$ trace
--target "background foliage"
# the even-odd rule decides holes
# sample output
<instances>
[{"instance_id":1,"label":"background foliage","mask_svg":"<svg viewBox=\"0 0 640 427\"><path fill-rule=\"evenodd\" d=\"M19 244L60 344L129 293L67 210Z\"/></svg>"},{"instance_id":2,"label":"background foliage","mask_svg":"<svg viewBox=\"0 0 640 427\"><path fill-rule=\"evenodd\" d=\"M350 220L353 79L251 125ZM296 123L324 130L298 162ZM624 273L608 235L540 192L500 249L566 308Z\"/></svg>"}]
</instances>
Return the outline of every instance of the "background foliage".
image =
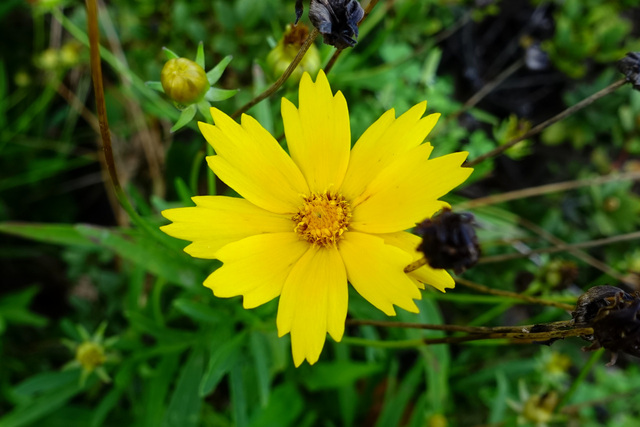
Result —
<instances>
[{"instance_id":1,"label":"background foliage","mask_svg":"<svg viewBox=\"0 0 640 427\"><path fill-rule=\"evenodd\" d=\"M360 426L409 426L549 424L591 426L636 426L640 421L636 400L640 378L637 359L623 356L614 368L605 368L602 353L582 353L580 340L570 338L547 347L490 341L451 346L415 346L415 339L442 336L441 332L351 326L342 344L329 340L318 364L294 369L287 339L275 336L275 301L254 310L243 310L239 300L216 299L200 283L220 263L192 259L181 251L184 243L130 226L109 188L100 153L88 61L85 7L65 0L4 0L0 6L0 221L0 426ZM381 1L361 27L359 45L343 54L329 76L334 90L342 90L349 103L354 137L390 107L401 113L424 99L443 116L431 138L436 156L463 148L473 159L620 78L613 64L628 51L638 50L639 10L636 0L388 1ZM163 224L159 210L188 204L190 195L207 193L204 140L193 123L175 134L168 132L180 112L143 82L158 79L164 62L163 46L191 59L202 40L208 66L232 54L233 59L217 85L241 92L216 106L230 114L277 78L266 65L266 56L294 18L293 0L135 1L112 0L100 11L107 106L121 178L137 210L153 228ZM640 94L625 87L541 134L478 166L467 186L449 199L453 202L565 180L584 179L614 172L640 170ZM637 183L615 182L475 209L485 256L545 246L539 234L521 225L526 219L566 242L579 242L637 231L640 209ZM614 270L607 274L565 253L479 265L464 276L487 286L573 303L582 290L597 284L617 284L611 273L637 280L640 270L640 251L632 241L595 248L588 252ZM418 316L400 311L398 321L468 325L515 325L568 319L570 314L558 309L523 305L514 300L479 294L460 286L447 294L425 291ZM102 377L93 372L85 379L73 362L78 344L93 340L101 343L107 356ZM274 135L282 134L278 97L296 98L296 83L291 84L250 111ZM351 292L350 318L385 320L383 315ZM513 65L512 73L475 106L464 106L468 99ZM324 65L335 49L318 43ZM220 194L230 194L222 183L217 183ZM106 325L103 339L95 331Z\"/></svg>"}]
</instances>

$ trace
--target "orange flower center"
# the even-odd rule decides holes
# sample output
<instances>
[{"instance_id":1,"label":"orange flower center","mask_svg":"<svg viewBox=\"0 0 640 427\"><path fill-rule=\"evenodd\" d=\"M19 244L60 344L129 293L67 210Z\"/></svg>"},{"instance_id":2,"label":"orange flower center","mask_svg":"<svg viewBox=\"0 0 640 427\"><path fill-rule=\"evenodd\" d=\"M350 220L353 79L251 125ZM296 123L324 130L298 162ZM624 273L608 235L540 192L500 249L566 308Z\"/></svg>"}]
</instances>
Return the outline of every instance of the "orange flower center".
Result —
<instances>
[{"instance_id":1,"label":"orange flower center","mask_svg":"<svg viewBox=\"0 0 640 427\"><path fill-rule=\"evenodd\" d=\"M342 195L336 195L326 192L320 195L314 194L304 197L304 203L298 212L292 218L295 224L294 231L310 243L314 245L327 246L333 246L341 239L348 226L351 216L351 210L349 205Z\"/></svg>"}]
</instances>

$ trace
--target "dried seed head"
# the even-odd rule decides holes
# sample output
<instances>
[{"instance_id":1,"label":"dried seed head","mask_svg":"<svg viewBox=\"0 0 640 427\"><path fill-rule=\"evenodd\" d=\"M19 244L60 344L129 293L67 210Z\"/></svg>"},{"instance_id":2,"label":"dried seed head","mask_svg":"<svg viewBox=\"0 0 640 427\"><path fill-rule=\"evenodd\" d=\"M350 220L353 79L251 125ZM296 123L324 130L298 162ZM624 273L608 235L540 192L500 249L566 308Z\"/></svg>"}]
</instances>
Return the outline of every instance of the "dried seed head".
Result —
<instances>
[{"instance_id":1,"label":"dried seed head","mask_svg":"<svg viewBox=\"0 0 640 427\"><path fill-rule=\"evenodd\" d=\"M310 0L309 18L312 23L319 31L323 35L324 43L331 45L339 49L343 49L347 47L353 47L357 43L358 31L358 24L364 16L364 11L357 0ZM296 0L296 24L303 13L302 0Z\"/></svg>"},{"instance_id":2,"label":"dried seed head","mask_svg":"<svg viewBox=\"0 0 640 427\"><path fill-rule=\"evenodd\" d=\"M594 286L578 298L575 310L571 313L575 323L590 325L593 322L601 309L614 304L616 295L621 294L623 299L628 300L632 299L631 295L616 287L606 285L604 286Z\"/></svg>"},{"instance_id":3,"label":"dried seed head","mask_svg":"<svg viewBox=\"0 0 640 427\"><path fill-rule=\"evenodd\" d=\"M576 309L572 314L576 323L583 323L592 327L594 332L592 336L581 337L594 343L584 350L594 350L602 347L613 352L610 365L614 364L617 356L617 351L640 357L640 293L629 294L618 288L610 286L598 286L590 289L578 299Z\"/></svg>"},{"instance_id":4,"label":"dried seed head","mask_svg":"<svg viewBox=\"0 0 640 427\"><path fill-rule=\"evenodd\" d=\"M626 78L627 82L631 83L634 89L640 90L640 52L629 52L624 58L618 61L617 66L620 72L624 74Z\"/></svg>"},{"instance_id":5,"label":"dried seed head","mask_svg":"<svg viewBox=\"0 0 640 427\"><path fill-rule=\"evenodd\" d=\"M468 213L456 214L447 208L430 219L425 220L416 227L415 232L423 239L417 250L423 253L432 268L443 269L453 269L458 275L477 263L480 253L480 249L474 227L474 216Z\"/></svg>"}]
</instances>

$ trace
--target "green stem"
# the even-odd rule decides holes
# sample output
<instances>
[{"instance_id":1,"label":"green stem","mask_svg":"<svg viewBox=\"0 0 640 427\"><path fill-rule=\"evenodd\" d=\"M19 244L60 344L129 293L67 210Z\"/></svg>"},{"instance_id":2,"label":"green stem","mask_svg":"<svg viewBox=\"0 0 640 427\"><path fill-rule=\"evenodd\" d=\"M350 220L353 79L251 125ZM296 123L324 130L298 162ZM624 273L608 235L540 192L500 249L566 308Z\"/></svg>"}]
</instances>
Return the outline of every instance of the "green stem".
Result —
<instances>
[{"instance_id":1,"label":"green stem","mask_svg":"<svg viewBox=\"0 0 640 427\"><path fill-rule=\"evenodd\" d=\"M101 141L108 173L110 177L115 195L123 209L127 212L134 224L144 230L151 236L164 243L164 237L159 230L142 219L134 209L119 181L111 141L107 115L100 56L98 21L97 16L97 6L95 0L86 0L87 9L88 31L89 37L91 70L98 117L100 128Z\"/></svg>"},{"instance_id":2,"label":"green stem","mask_svg":"<svg viewBox=\"0 0 640 427\"><path fill-rule=\"evenodd\" d=\"M343 337L341 341L343 343L349 345L372 347L381 348L414 348L419 347L425 345L423 339L402 340L394 341L389 341L373 340L361 338L353 337Z\"/></svg>"},{"instance_id":3,"label":"green stem","mask_svg":"<svg viewBox=\"0 0 640 427\"><path fill-rule=\"evenodd\" d=\"M590 372L595 363L601 358L604 353L604 348L602 348L592 353L591 357L583 368L578 376L574 381L569 389L562 398L558 406L559 409L568 403L572 396L585 379Z\"/></svg>"}]
</instances>

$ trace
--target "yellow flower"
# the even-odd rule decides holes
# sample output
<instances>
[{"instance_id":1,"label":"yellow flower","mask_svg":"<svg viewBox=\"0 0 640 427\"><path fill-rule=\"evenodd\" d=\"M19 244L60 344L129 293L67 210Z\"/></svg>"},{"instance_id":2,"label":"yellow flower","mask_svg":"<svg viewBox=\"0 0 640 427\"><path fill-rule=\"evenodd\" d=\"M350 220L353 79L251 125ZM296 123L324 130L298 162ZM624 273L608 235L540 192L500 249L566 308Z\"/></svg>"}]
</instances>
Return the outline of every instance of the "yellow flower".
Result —
<instances>
[{"instance_id":1,"label":"yellow flower","mask_svg":"<svg viewBox=\"0 0 640 427\"><path fill-rule=\"evenodd\" d=\"M422 142L438 120L438 113L423 117L427 102L420 103L396 119L394 110L387 111L360 138L352 149L347 103L341 91L333 95L325 74L320 70L315 84L306 72L300 82L299 109L283 97L281 109L290 156L283 150L275 139L252 117L243 114L240 125L216 108L211 109L215 125L200 123L200 130L218 154L207 158L208 164L220 179L244 197L200 196L192 198L197 206L165 210L162 214L174 223L161 228L169 235L194 242L184 249L194 257L220 260L224 263L203 282L218 298L242 295L244 308L254 308L279 296L277 326L279 337L290 332L294 362L297 367L306 359L311 365L318 360L328 333L338 342L343 336L348 304L348 282L369 302L388 315L395 315L394 305L411 312L419 311L413 300L421 298L420 288L426 283L442 291L455 285L447 271L423 267L407 275L402 268L420 257L416 251L420 238L405 231L448 204L437 200L465 180L473 170L460 167L468 153L456 153L429 160L432 146Z\"/></svg>"}]
</instances>

